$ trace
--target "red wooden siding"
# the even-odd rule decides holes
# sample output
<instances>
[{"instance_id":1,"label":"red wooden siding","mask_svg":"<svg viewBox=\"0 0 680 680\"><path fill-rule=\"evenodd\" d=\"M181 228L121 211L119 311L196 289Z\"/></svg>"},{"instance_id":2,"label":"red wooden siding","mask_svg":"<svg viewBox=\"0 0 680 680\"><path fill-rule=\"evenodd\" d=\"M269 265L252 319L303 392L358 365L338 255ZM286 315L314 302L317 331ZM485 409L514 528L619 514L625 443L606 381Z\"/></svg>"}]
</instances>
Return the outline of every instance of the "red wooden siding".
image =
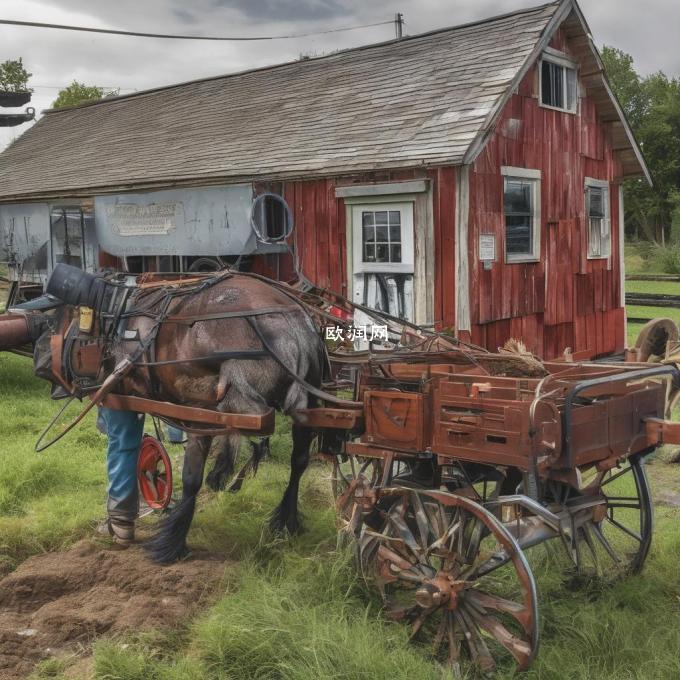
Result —
<instances>
[{"instance_id":1,"label":"red wooden siding","mask_svg":"<svg viewBox=\"0 0 680 680\"><path fill-rule=\"evenodd\" d=\"M470 249L472 340L493 350L510 337L520 337L532 351L547 358L557 357L567 346L578 352L586 350L593 356L622 350L624 342L624 311L620 306L619 216L618 181L621 171L611 146L609 124L598 121L594 103L587 97L581 99L578 114L574 115L540 107L535 95L537 74L534 68L525 78L505 108L495 133L474 164L470 187ZM505 264L502 165L541 170L541 257L538 263ZM588 260L584 186L585 177L610 181L611 255L609 260ZM498 259L488 272L481 266L477 250L479 233L496 234ZM558 34L552 45L565 50L563 38Z\"/></svg>"},{"instance_id":2,"label":"red wooden siding","mask_svg":"<svg viewBox=\"0 0 680 680\"><path fill-rule=\"evenodd\" d=\"M373 183L403 181L413 179L429 179L431 188L435 259L434 272L434 320L442 327L449 328L455 326L455 297L454 264L456 167L445 167L426 172L404 171L372 173L340 178L286 182L283 187L259 186L255 190L281 190L293 213L295 226L291 241L303 274L315 284L346 295L348 291L346 224L346 209L344 200L335 198L335 187L354 184L363 185ZM253 270L275 278L290 279L294 272L291 258L285 254L255 257ZM429 216L417 213L419 203L415 203L414 228L419 228Z\"/></svg>"}]
</instances>

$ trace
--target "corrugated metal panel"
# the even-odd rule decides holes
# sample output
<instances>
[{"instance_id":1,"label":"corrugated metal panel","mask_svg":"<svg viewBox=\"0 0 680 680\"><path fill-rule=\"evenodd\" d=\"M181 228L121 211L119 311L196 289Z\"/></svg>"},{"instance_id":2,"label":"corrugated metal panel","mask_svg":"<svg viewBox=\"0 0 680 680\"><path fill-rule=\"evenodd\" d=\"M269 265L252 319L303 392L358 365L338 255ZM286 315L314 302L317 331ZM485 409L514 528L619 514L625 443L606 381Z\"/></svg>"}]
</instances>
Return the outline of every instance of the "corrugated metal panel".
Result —
<instances>
[{"instance_id":1,"label":"corrugated metal panel","mask_svg":"<svg viewBox=\"0 0 680 680\"><path fill-rule=\"evenodd\" d=\"M254 251L258 243L249 223L249 216L252 203L252 185L244 185L170 190L144 193L96 196L94 201L96 232L102 250L117 256L144 255L237 255Z\"/></svg>"}]
</instances>

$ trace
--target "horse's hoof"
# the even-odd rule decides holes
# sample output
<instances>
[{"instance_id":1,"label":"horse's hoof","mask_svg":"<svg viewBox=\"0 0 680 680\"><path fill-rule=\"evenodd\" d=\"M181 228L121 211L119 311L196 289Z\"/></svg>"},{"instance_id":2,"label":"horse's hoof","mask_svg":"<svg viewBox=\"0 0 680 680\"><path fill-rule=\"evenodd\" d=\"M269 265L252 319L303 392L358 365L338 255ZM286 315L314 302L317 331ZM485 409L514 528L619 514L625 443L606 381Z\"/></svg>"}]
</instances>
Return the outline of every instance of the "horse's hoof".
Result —
<instances>
[{"instance_id":1,"label":"horse's hoof","mask_svg":"<svg viewBox=\"0 0 680 680\"><path fill-rule=\"evenodd\" d=\"M274 536L281 537L298 535L303 532L303 528L302 524L297 516L292 516L285 519L279 512L275 512L269 522L269 529Z\"/></svg>"}]
</instances>

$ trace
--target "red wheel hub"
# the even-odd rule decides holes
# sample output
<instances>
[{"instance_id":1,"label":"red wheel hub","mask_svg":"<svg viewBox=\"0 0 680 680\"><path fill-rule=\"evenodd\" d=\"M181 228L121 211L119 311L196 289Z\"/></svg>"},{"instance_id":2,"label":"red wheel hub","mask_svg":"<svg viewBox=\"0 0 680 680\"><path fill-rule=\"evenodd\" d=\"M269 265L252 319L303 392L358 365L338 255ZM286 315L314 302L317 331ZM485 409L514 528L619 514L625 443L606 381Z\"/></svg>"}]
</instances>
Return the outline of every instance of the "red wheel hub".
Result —
<instances>
[{"instance_id":1,"label":"red wheel hub","mask_svg":"<svg viewBox=\"0 0 680 680\"><path fill-rule=\"evenodd\" d=\"M172 468L171 461L167 452L160 441L153 437L145 434L141 445L137 468L138 483L141 494L149 507L158 510L165 509L170 503L172 496Z\"/></svg>"}]
</instances>

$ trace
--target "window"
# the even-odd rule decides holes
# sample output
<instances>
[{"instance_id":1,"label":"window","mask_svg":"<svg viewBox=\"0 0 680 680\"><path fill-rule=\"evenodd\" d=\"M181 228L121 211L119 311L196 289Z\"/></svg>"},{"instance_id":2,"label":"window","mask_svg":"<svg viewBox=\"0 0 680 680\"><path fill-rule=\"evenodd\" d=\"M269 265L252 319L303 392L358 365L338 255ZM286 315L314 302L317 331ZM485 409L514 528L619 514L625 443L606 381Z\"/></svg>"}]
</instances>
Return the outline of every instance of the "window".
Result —
<instances>
[{"instance_id":1,"label":"window","mask_svg":"<svg viewBox=\"0 0 680 680\"><path fill-rule=\"evenodd\" d=\"M397 210L364 211L362 213L362 258L364 263L376 262L381 263L401 263L402 259L401 226L401 212Z\"/></svg>"},{"instance_id":2,"label":"window","mask_svg":"<svg viewBox=\"0 0 680 680\"><path fill-rule=\"evenodd\" d=\"M525 262L538 260L540 255L540 171L520 168L509 168L503 167L502 171L505 176L504 185L505 250L507 262Z\"/></svg>"},{"instance_id":3,"label":"window","mask_svg":"<svg viewBox=\"0 0 680 680\"><path fill-rule=\"evenodd\" d=\"M568 59L550 53L544 55L540 63L540 99L541 105L569 112L575 112L577 100L577 76L576 65Z\"/></svg>"},{"instance_id":4,"label":"window","mask_svg":"<svg viewBox=\"0 0 680 680\"><path fill-rule=\"evenodd\" d=\"M385 203L384 204L358 205L353 206L352 222L354 226L353 244L354 271L391 272L412 272L414 259L413 250L413 203Z\"/></svg>"},{"instance_id":5,"label":"window","mask_svg":"<svg viewBox=\"0 0 680 680\"><path fill-rule=\"evenodd\" d=\"M585 194L585 205L588 229L588 257L592 259L609 258L611 251L610 213L609 204L609 188L607 183L600 180L586 179Z\"/></svg>"},{"instance_id":6,"label":"window","mask_svg":"<svg viewBox=\"0 0 680 680\"><path fill-rule=\"evenodd\" d=\"M85 268L85 223L87 218L91 219L91 215L85 215L80 207L52 207L50 218L52 266L62 263L81 268Z\"/></svg>"}]
</instances>

